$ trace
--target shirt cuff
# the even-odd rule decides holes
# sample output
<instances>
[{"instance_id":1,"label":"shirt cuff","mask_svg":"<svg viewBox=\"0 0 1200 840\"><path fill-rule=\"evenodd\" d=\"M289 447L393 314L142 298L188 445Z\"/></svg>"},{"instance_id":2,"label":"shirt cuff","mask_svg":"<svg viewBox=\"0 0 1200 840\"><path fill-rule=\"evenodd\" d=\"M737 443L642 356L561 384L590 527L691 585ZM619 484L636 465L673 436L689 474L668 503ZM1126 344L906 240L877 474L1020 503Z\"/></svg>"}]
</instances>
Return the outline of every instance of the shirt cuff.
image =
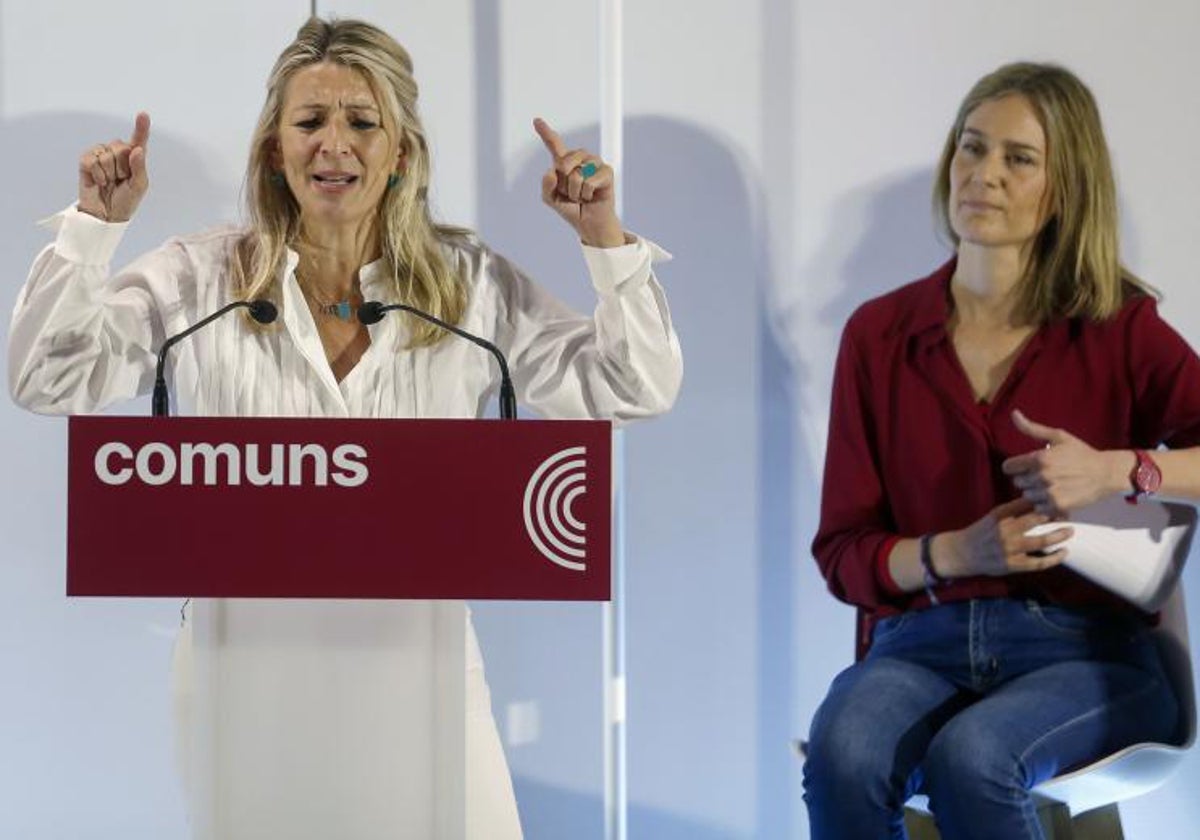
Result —
<instances>
[{"instance_id":1,"label":"shirt cuff","mask_svg":"<svg viewBox=\"0 0 1200 840\"><path fill-rule=\"evenodd\" d=\"M82 265L105 266L109 264L128 226L128 222L115 223L105 222L79 210L73 205L60 212L38 223L56 231L55 252L67 261Z\"/></svg>"},{"instance_id":2,"label":"shirt cuff","mask_svg":"<svg viewBox=\"0 0 1200 840\"><path fill-rule=\"evenodd\" d=\"M908 594L897 584L890 571L888 562L892 551L902 537L892 536L880 544L876 555L875 572L877 581L886 593L894 597L901 597Z\"/></svg>"},{"instance_id":3,"label":"shirt cuff","mask_svg":"<svg viewBox=\"0 0 1200 840\"><path fill-rule=\"evenodd\" d=\"M609 248L600 248L581 244L584 257L594 286L599 294L617 292L629 282L645 281L650 275L649 267L655 263L669 261L672 255L651 241L626 232L626 245Z\"/></svg>"}]
</instances>

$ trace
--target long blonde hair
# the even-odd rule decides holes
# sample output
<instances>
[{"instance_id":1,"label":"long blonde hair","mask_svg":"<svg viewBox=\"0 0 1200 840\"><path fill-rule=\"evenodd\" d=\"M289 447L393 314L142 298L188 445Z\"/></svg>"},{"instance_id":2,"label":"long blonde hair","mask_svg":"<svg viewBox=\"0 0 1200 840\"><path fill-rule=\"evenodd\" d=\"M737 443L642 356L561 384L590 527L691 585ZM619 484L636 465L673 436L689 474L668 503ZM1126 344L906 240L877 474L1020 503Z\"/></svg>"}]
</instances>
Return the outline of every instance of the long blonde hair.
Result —
<instances>
[{"instance_id":1,"label":"long blonde hair","mask_svg":"<svg viewBox=\"0 0 1200 840\"><path fill-rule=\"evenodd\" d=\"M300 207L288 188L280 183L272 165L286 86L295 72L314 63L331 62L352 68L364 76L380 104L386 129L399 139L399 147L406 152L406 170L400 182L386 191L379 205L377 222L383 258L390 271L397 299L454 324L460 320L466 307L467 291L448 265L440 245L446 238L466 234L464 230L434 223L426 201L431 168L429 149L417 110L418 88L413 77L411 59L403 47L379 28L358 20L324 20L313 16L300 28L294 41L283 50L269 76L266 98L253 137L246 177L246 198L250 227L233 254L233 273L237 294L244 299L272 296L289 248L300 234ZM418 319L410 320L412 346L433 344L446 336L443 330Z\"/></svg>"},{"instance_id":2,"label":"long blonde hair","mask_svg":"<svg viewBox=\"0 0 1200 840\"><path fill-rule=\"evenodd\" d=\"M968 116L984 102L1019 94L1030 103L1040 122L1047 140L1048 217L1034 244L1018 294L1017 312L1033 324L1056 318L1078 316L1100 321L1114 315L1130 295L1156 292L1121 264L1119 254L1118 209L1111 161L1095 99L1085 84L1074 74L1058 65L1022 62L1005 65L980 79L962 101L940 157L933 193L934 213L942 232L957 246L960 242L949 221L951 165Z\"/></svg>"}]
</instances>

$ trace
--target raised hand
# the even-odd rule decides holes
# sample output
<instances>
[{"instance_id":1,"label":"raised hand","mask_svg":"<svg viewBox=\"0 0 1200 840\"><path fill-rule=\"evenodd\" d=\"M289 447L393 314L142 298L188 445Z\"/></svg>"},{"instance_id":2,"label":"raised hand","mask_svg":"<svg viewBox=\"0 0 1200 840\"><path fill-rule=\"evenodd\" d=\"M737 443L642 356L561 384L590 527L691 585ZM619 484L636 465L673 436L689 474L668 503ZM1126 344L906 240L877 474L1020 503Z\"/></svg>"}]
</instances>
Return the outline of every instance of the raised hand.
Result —
<instances>
[{"instance_id":1,"label":"raised hand","mask_svg":"<svg viewBox=\"0 0 1200 840\"><path fill-rule=\"evenodd\" d=\"M1128 476L1134 460L1131 451L1098 451L1067 431L1034 422L1018 410L1013 412L1014 425L1025 435L1043 443L1044 447L1007 459L1002 466L1004 473L1012 478L1014 484L1039 512L1051 516L1061 516L1099 500L1105 496L1129 488Z\"/></svg>"},{"instance_id":2,"label":"raised hand","mask_svg":"<svg viewBox=\"0 0 1200 840\"><path fill-rule=\"evenodd\" d=\"M1059 545L1074 533L1068 525L1034 536L1026 536L1032 528L1051 522L1049 517L1035 511L1033 504L1023 497L998 506L974 523L961 530L946 533L935 538L942 544L935 547L936 570L945 577L998 576L1042 570L1059 564L1066 558L1066 550Z\"/></svg>"},{"instance_id":3,"label":"raised hand","mask_svg":"<svg viewBox=\"0 0 1200 840\"><path fill-rule=\"evenodd\" d=\"M554 210L575 229L584 244L597 247L616 247L625 244L624 230L615 212L615 177L612 168L590 152L582 149L568 150L560 136L543 119L534 119L534 128L552 157L552 166L544 175L542 181L542 197L544 202Z\"/></svg>"},{"instance_id":4,"label":"raised hand","mask_svg":"<svg viewBox=\"0 0 1200 840\"><path fill-rule=\"evenodd\" d=\"M107 222L125 222L131 218L149 186L146 164L146 150L150 129L150 117L143 112L137 115L132 136L128 141L116 139L108 143L94 146L84 152L79 161L79 192L78 209Z\"/></svg>"}]
</instances>

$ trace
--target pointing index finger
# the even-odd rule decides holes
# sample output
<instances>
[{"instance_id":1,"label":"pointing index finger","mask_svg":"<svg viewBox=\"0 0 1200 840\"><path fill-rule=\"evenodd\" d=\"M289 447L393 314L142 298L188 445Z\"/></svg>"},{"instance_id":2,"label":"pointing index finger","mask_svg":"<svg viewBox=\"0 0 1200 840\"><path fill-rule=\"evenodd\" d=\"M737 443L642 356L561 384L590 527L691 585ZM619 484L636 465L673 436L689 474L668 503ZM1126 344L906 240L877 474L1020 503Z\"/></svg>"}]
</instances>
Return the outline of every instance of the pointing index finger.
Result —
<instances>
[{"instance_id":1,"label":"pointing index finger","mask_svg":"<svg viewBox=\"0 0 1200 840\"><path fill-rule=\"evenodd\" d=\"M536 118L533 123L535 130L541 139L547 149L554 158L560 158L567 153L567 148L559 135L547 122L540 118Z\"/></svg>"},{"instance_id":2,"label":"pointing index finger","mask_svg":"<svg viewBox=\"0 0 1200 840\"><path fill-rule=\"evenodd\" d=\"M145 112L139 112L136 117L134 130L130 140L130 145L134 147L145 147L148 142L150 130L150 116Z\"/></svg>"}]
</instances>

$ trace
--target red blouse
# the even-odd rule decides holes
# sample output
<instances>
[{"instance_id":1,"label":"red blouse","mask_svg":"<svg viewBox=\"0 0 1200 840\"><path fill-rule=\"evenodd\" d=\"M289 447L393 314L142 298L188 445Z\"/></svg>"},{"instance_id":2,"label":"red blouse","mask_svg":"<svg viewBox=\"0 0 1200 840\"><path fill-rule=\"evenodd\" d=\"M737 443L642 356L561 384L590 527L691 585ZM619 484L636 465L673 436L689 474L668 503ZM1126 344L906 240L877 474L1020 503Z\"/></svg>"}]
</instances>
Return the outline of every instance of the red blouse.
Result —
<instances>
[{"instance_id":1,"label":"red blouse","mask_svg":"<svg viewBox=\"0 0 1200 840\"><path fill-rule=\"evenodd\" d=\"M931 275L863 304L850 318L843 333L835 370L819 529L811 548L832 594L867 611L870 624L875 618L929 605L925 593L902 593L887 572L887 557L897 539L963 528L1018 493L1001 470L1002 461L1040 445L1015 429L1010 412L1018 408L1036 422L1065 429L1098 449L1200 446L1200 360L1187 342L1160 318L1153 297L1133 296L1115 317L1102 323L1071 318L1048 323L1029 339L991 402L977 402L945 328L950 310L949 283L956 263L952 260ZM1019 597L1079 606L1128 607L1065 567L1037 573L956 579L937 591L941 602L983 597Z\"/></svg>"}]
</instances>

